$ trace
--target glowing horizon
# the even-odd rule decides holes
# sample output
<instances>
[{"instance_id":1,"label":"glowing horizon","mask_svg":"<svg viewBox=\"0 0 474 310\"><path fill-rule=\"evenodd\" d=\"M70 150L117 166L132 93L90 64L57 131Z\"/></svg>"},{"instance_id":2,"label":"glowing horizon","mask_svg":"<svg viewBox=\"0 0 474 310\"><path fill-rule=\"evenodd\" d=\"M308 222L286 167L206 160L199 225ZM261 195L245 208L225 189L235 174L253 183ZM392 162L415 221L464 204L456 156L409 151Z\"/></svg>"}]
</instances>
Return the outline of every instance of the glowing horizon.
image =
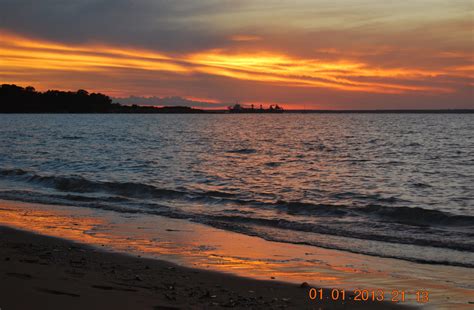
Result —
<instances>
[{"instance_id":1,"label":"glowing horizon","mask_svg":"<svg viewBox=\"0 0 474 310\"><path fill-rule=\"evenodd\" d=\"M378 15L380 31L356 25L361 20L348 18L342 5L333 5L323 0L313 4L298 0L293 8L272 3L272 12L277 15L288 15L288 24L291 34L273 23L263 3L245 4L231 16L246 25L250 18L260 14L259 22L251 32L248 27L240 28L225 22L224 16L230 17L229 12L223 11L208 13L203 10L200 14L209 14L209 25L219 25L221 34L213 43L211 31L200 34L204 43L187 41L194 38L191 30L184 31L180 37L164 36L168 41L155 45L135 43L123 34L106 35L86 34L85 39L71 41L34 30L18 31L12 26L0 24L0 82L24 86L31 85L40 90L53 89L67 90L82 89L104 93L114 97L142 96L198 98L205 102L216 103L239 101L246 103L280 104L287 108L362 109L369 108L472 108L474 77L472 42L462 34L472 33L472 22L469 24L468 4L462 1L456 6L449 7L438 1L427 11L418 15L408 15L409 7L399 3L393 9L407 18L406 27L384 16L386 6L373 4L374 10L371 14L363 11L370 3L353 7L353 14L372 23L371 19ZM183 25L204 23L197 11L185 5L186 19L167 21L171 24L178 22ZM308 10L321 17L318 21L311 19ZM325 8L333 10L325 15L316 10ZM342 18L347 19L347 25L335 23ZM145 8L154 9L152 4L140 4ZM415 29L429 26L430 32ZM129 14L117 8L120 14ZM43 22L33 21L34 26ZM308 41L312 36L316 42ZM408 26L415 30L408 32ZM157 37L164 35L158 31Z\"/></svg>"}]
</instances>

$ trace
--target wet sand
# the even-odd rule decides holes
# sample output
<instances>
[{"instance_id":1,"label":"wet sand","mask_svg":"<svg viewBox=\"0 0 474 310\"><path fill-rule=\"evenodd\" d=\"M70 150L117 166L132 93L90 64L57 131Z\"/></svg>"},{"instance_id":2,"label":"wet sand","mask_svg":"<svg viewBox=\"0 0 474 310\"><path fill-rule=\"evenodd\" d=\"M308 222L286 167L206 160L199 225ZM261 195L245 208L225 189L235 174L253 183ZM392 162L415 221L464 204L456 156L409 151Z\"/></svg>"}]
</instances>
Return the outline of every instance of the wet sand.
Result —
<instances>
[{"instance_id":1,"label":"wet sand","mask_svg":"<svg viewBox=\"0 0 474 310\"><path fill-rule=\"evenodd\" d=\"M41 305L40 309L64 308L63 302L73 301L77 307L102 308L151 309L155 307L204 308L224 307L243 308L335 309L343 307L358 308L388 308L400 305L413 305L439 309L466 309L474 300L474 292L471 288L473 269L447 266L419 264L392 259L374 257L308 246L266 241L260 238L235 233L183 220L137 214L123 214L99 209L0 200L0 250L0 309L28 309L37 304ZM352 302L348 293L357 288L370 290L383 289L386 294L385 301L390 300L391 290L405 290L407 297L404 303ZM311 301L308 296L310 287L326 287L346 290L346 302ZM422 304L415 301L417 290L429 290L429 302ZM308 282L310 286L299 287L304 282ZM330 296L330 291L325 290L324 297Z\"/></svg>"},{"instance_id":2,"label":"wet sand","mask_svg":"<svg viewBox=\"0 0 474 310\"><path fill-rule=\"evenodd\" d=\"M150 309L229 308L274 309L286 308L291 309L396 309L401 307L390 303L364 303L348 300L344 302L324 301L311 301L308 297L309 287L281 282L256 280L220 273L187 268L162 261L109 252L62 239L39 235L6 227L0 226L0 309Z\"/></svg>"}]
</instances>

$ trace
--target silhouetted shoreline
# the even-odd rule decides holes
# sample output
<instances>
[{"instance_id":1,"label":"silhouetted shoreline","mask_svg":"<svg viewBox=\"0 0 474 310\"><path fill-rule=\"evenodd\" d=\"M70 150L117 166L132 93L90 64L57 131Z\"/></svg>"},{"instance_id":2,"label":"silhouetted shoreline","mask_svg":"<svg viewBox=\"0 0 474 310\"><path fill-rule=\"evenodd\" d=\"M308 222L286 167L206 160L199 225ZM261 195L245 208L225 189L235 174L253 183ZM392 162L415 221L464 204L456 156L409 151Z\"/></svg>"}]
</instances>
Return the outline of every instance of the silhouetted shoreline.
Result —
<instances>
[{"instance_id":1,"label":"silhouetted shoreline","mask_svg":"<svg viewBox=\"0 0 474 310\"><path fill-rule=\"evenodd\" d=\"M202 110L184 106L157 107L149 106L140 106L136 105L128 106L113 102L109 96L99 93L90 93L85 90L79 90L75 92L67 91L49 90L45 92L38 92L31 86L24 88L16 85L2 84L0 88L0 113L205 113Z\"/></svg>"},{"instance_id":2,"label":"silhouetted shoreline","mask_svg":"<svg viewBox=\"0 0 474 310\"><path fill-rule=\"evenodd\" d=\"M220 109L212 110L198 109L186 106L168 106L160 107L133 105L129 106L113 102L110 97L101 93L90 93L85 90L79 90L75 92L67 91L50 90L43 92L39 92L30 86L24 88L13 84L4 84L0 86L0 113L33 113L44 114L48 113L57 114L63 114L76 113L80 114L109 113L124 114L128 113L135 114L228 114L230 110ZM387 114L392 113L415 114L422 114L426 113L435 114L474 114L474 109L413 109L353 110L306 110L296 109L294 110L279 110L278 113L314 113L325 114L360 113ZM256 109L255 112L245 111L245 114L250 113L257 113L261 110Z\"/></svg>"}]
</instances>

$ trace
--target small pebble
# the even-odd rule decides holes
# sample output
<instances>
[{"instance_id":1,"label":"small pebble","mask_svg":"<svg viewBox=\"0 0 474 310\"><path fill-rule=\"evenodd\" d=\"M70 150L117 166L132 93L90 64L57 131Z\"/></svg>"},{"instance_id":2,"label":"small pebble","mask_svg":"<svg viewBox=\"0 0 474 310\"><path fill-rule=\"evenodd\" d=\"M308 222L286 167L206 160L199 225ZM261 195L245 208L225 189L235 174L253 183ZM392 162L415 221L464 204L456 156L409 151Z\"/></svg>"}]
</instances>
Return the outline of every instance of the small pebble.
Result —
<instances>
[{"instance_id":1,"label":"small pebble","mask_svg":"<svg viewBox=\"0 0 474 310\"><path fill-rule=\"evenodd\" d=\"M303 282L300 286L300 288L305 288L309 287L309 284L307 282Z\"/></svg>"}]
</instances>

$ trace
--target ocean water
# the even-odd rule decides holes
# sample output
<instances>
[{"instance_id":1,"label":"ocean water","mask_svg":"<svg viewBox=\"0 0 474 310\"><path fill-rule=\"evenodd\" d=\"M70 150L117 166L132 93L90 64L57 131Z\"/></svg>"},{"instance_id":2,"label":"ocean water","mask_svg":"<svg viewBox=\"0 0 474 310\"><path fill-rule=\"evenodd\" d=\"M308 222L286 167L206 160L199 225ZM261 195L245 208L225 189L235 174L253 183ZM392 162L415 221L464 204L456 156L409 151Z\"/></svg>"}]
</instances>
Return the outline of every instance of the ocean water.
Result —
<instances>
[{"instance_id":1,"label":"ocean water","mask_svg":"<svg viewBox=\"0 0 474 310\"><path fill-rule=\"evenodd\" d=\"M474 116L465 114L347 114L207 115L0 115L0 199L4 199L110 210L120 213L140 213L152 217L157 215L193 221L219 228L275 241L304 244L376 256L389 257L424 263L474 267Z\"/></svg>"}]
</instances>

